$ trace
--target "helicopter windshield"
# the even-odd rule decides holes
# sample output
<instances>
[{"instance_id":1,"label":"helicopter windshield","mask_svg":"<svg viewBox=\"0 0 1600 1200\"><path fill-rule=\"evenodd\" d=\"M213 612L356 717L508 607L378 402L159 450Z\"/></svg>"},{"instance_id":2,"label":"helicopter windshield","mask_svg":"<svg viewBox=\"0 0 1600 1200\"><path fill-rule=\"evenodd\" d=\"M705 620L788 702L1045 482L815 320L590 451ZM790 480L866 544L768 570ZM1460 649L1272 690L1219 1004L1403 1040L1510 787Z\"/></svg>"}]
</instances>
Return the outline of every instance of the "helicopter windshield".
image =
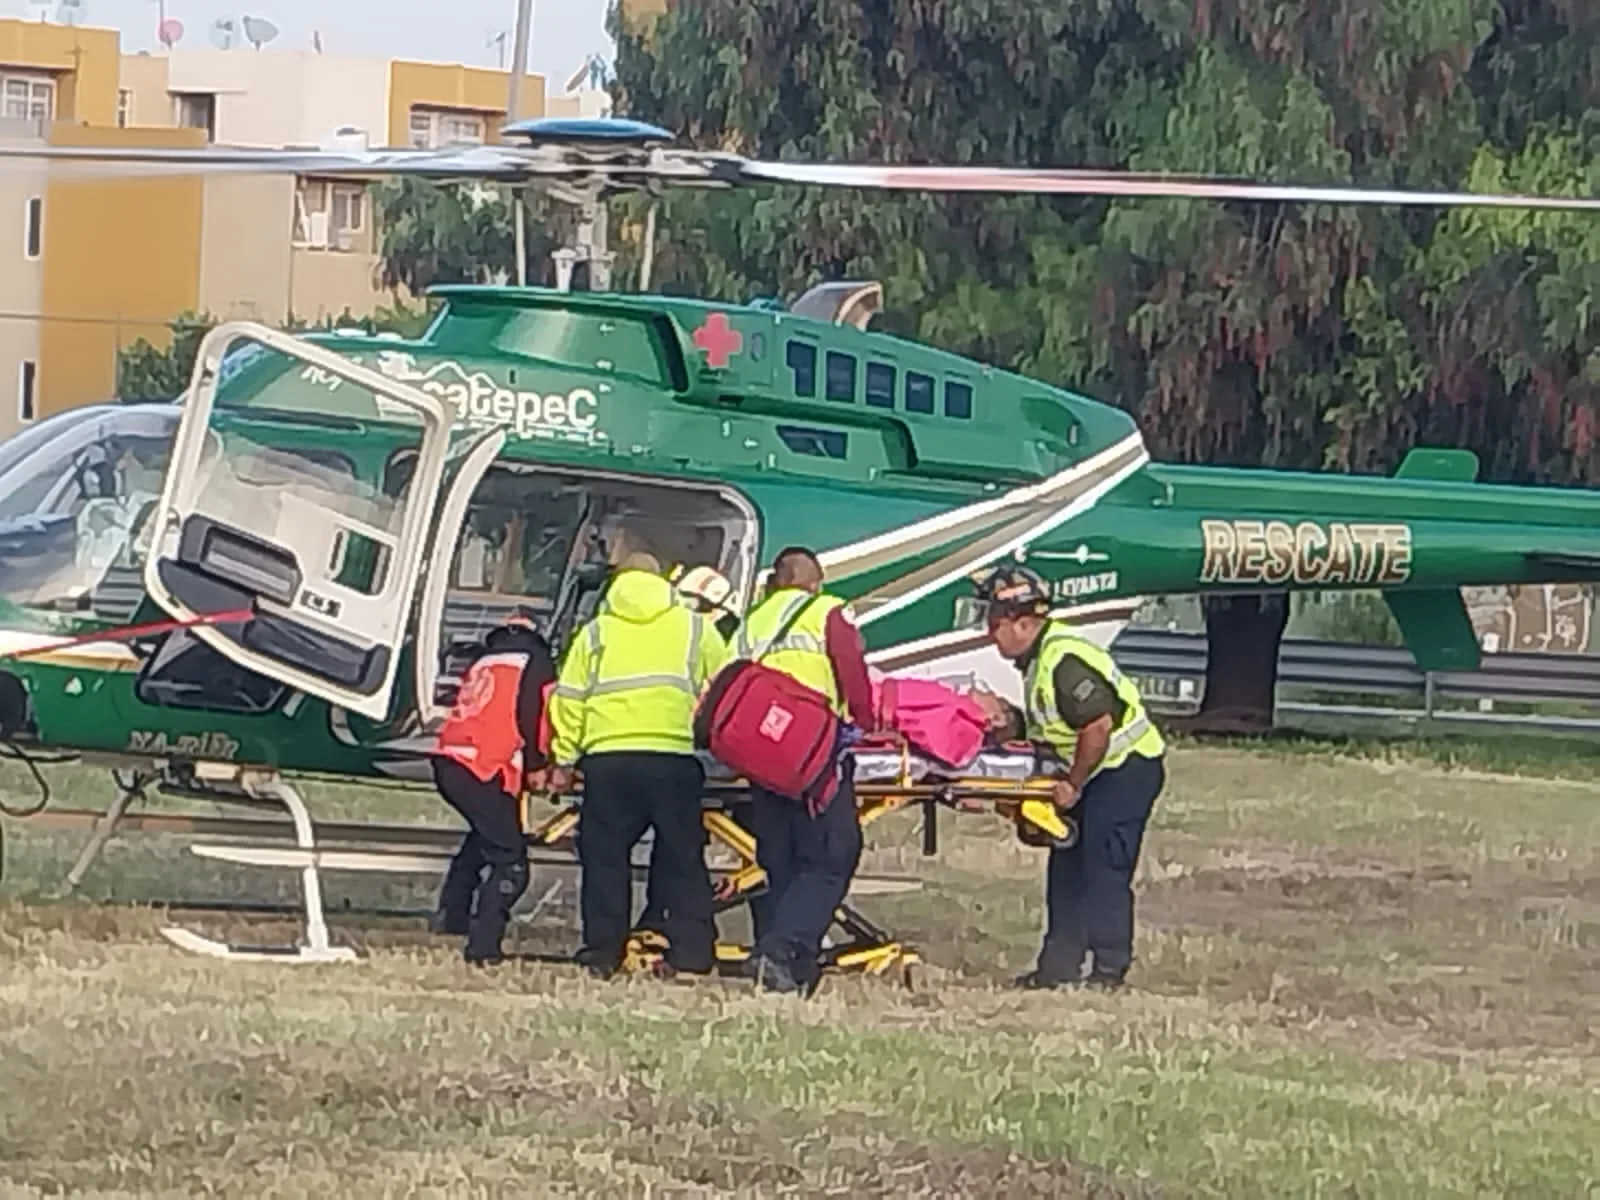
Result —
<instances>
[{"instance_id":1,"label":"helicopter windshield","mask_svg":"<svg viewBox=\"0 0 1600 1200\"><path fill-rule=\"evenodd\" d=\"M92 611L111 618L126 617L137 605L140 593L139 574L148 546L148 519L160 493L178 419L178 409L167 405L103 406L64 413L0 445L0 597L23 606Z\"/></svg>"}]
</instances>

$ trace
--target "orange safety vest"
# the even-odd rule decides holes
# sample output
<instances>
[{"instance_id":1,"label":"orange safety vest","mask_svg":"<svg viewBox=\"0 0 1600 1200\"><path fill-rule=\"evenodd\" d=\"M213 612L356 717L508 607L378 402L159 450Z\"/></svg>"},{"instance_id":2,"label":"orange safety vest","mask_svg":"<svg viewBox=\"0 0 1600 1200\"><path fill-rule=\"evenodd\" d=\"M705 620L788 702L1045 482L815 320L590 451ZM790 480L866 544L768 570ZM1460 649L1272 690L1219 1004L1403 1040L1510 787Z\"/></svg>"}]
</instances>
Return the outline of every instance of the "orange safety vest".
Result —
<instances>
[{"instance_id":1,"label":"orange safety vest","mask_svg":"<svg viewBox=\"0 0 1600 1200\"><path fill-rule=\"evenodd\" d=\"M434 753L458 762L486 783L498 776L502 789L515 798L522 790L524 742L517 723L517 699L528 655L512 652L485 655L473 662L462 682L453 709L439 731ZM548 701L554 688L554 679L543 687L538 735L540 750L547 754L551 738Z\"/></svg>"}]
</instances>

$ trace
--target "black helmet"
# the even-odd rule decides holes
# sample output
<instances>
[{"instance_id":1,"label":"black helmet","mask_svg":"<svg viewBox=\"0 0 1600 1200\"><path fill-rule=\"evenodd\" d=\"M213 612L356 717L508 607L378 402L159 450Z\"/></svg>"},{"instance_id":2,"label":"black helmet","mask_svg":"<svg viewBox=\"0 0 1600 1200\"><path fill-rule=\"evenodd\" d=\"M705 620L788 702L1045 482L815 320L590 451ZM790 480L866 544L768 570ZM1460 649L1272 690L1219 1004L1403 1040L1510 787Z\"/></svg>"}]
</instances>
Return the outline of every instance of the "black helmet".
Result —
<instances>
[{"instance_id":1,"label":"black helmet","mask_svg":"<svg viewBox=\"0 0 1600 1200\"><path fill-rule=\"evenodd\" d=\"M977 600L986 607L987 614L999 616L1046 615L1050 610L1052 598L1049 585L1038 573L1023 565L1010 564L991 568L975 577Z\"/></svg>"}]
</instances>

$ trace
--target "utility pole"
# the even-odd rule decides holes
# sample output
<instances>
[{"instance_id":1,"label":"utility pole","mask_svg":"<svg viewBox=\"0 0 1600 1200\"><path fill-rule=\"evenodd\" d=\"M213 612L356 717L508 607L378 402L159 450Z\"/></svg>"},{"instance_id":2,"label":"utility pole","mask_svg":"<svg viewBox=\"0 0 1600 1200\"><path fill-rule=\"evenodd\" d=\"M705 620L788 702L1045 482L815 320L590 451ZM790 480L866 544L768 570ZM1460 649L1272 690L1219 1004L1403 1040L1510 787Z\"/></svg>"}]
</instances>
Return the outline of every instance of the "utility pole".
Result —
<instances>
[{"instance_id":1,"label":"utility pole","mask_svg":"<svg viewBox=\"0 0 1600 1200\"><path fill-rule=\"evenodd\" d=\"M526 73L528 49L532 18L532 0L518 0L513 36L512 61L509 79L507 121L517 121L521 116L521 92ZM516 280L519 287L527 284L526 213L525 199L520 187L513 186L511 190L515 238Z\"/></svg>"}]
</instances>

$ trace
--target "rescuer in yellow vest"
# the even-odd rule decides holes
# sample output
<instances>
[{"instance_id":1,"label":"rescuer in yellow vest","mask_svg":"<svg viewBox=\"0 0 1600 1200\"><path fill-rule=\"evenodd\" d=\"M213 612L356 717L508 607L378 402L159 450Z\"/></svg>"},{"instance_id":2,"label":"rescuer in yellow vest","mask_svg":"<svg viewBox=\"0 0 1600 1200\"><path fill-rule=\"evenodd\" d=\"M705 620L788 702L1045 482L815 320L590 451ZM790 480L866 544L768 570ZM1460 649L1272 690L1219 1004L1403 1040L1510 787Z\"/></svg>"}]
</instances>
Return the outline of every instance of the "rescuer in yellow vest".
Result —
<instances>
[{"instance_id":1,"label":"rescuer in yellow vest","mask_svg":"<svg viewBox=\"0 0 1600 1200\"><path fill-rule=\"evenodd\" d=\"M1071 848L1050 850L1046 888L1047 928L1035 970L1016 981L1021 987L1042 988L1081 984L1120 987L1132 960L1133 909L1132 881L1148 819L1165 782L1165 741L1147 715L1137 685L1120 671L1109 653L1075 634L1065 623L1049 620L1050 589L1034 571L1018 566L995 569L979 585L978 598L986 604L989 636L1001 654L1016 665L1024 677L1025 717L1029 739L1060 763L1053 797L1058 808L1072 813L1079 825L1079 838Z\"/></svg>"},{"instance_id":2,"label":"rescuer in yellow vest","mask_svg":"<svg viewBox=\"0 0 1600 1200\"><path fill-rule=\"evenodd\" d=\"M631 852L647 829L654 829L653 861L666 924L666 966L675 972L706 973L713 968L715 934L711 880L705 864L701 807L705 771L693 748L692 722L696 698L726 659L728 646L709 619L678 603L655 558L638 552L622 560L593 618L572 635L550 703L554 791L570 789L575 767L584 773L584 797L578 831L582 941L577 960L597 976L610 977L620 966L633 923Z\"/></svg>"},{"instance_id":3,"label":"rescuer in yellow vest","mask_svg":"<svg viewBox=\"0 0 1600 1200\"><path fill-rule=\"evenodd\" d=\"M754 786L749 826L756 839L757 860L766 876L767 896L759 909L752 904L756 941L747 968L765 991L810 992L818 981L821 942L832 923L835 910L847 894L861 855L862 837L853 790L854 761L847 753L840 765L840 786L832 801L813 816L804 804ZM822 591L823 570L811 550L790 546L775 558L766 597L748 613L735 640L735 656L745 658L764 653L759 661L827 697L841 717L866 732L874 730L875 714L862 641L843 601ZM768 646L798 608L800 614L778 644Z\"/></svg>"},{"instance_id":4,"label":"rescuer in yellow vest","mask_svg":"<svg viewBox=\"0 0 1600 1200\"><path fill-rule=\"evenodd\" d=\"M704 565L689 566L679 563L667 569L663 575L672 587L677 602L711 620L724 639L731 639L736 633L739 619L731 583L716 568ZM641 931L650 931L666 936L666 908L662 893L656 852L653 850L647 874L645 907L635 927ZM748 829L748 814L736 808L729 812L735 821ZM751 900L752 920L759 924L756 914L765 896ZM702 824L702 847L709 839Z\"/></svg>"}]
</instances>

